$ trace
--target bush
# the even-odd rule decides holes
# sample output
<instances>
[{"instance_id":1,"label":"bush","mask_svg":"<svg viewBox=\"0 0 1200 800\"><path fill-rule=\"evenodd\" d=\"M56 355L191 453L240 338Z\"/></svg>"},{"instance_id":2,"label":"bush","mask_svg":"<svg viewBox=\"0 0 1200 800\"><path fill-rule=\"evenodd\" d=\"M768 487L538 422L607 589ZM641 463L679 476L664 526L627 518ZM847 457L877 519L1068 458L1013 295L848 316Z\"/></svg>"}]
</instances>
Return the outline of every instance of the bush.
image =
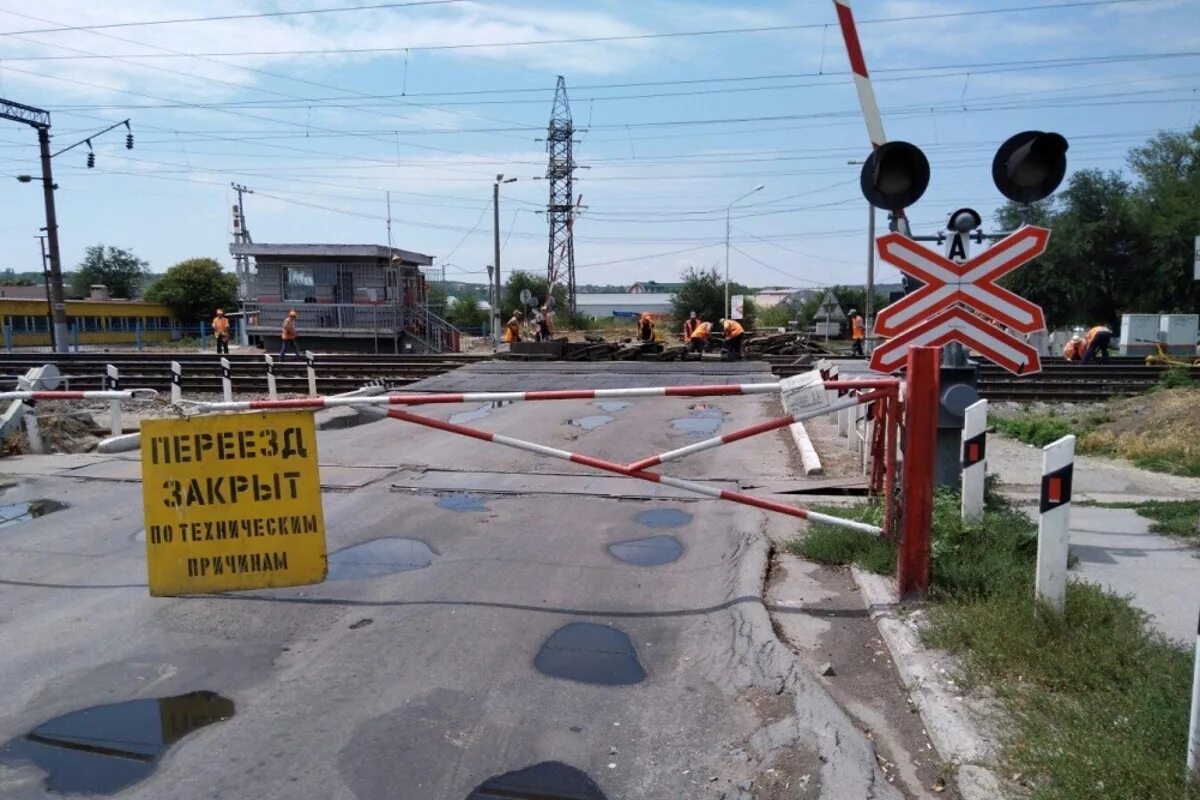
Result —
<instances>
[{"instance_id":1,"label":"bush","mask_svg":"<svg viewBox=\"0 0 1200 800\"><path fill-rule=\"evenodd\" d=\"M177 317L186 322L210 319L217 308L231 310L237 307L238 282L235 275L224 272L219 262L210 258L194 258L179 263L171 267L146 293L146 300L168 305Z\"/></svg>"}]
</instances>

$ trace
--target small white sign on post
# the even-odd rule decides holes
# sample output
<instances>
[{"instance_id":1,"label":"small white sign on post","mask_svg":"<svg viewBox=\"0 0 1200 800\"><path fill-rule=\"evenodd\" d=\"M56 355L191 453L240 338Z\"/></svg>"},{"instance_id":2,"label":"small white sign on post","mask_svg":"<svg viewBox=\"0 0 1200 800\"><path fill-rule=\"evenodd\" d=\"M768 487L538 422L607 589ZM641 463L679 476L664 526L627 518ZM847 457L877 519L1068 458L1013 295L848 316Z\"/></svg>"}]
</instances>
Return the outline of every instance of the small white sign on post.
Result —
<instances>
[{"instance_id":1,"label":"small white sign on post","mask_svg":"<svg viewBox=\"0 0 1200 800\"><path fill-rule=\"evenodd\" d=\"M741 320L744 316L744 295L732 295L730 298L731 307L730 312L730 318L736 320Z\"/></svg>"},{"instance_id":2,"label":"small white sign on post","mask_svg":"<svg viewBox=\"0 0 1200 800\"><path fill-rule=\"evenodd\" d=\"M232 402L231 364L227 358L221 357L220 363L222 374L222 383L224 402Z\"/></svg>"},{"instance_id":3,"label":"small white sign on post","mask_svg":"<svg viewBox=\"0 0 1200 800\"><path fill-rule=\"evenodd\" d=\"M824 387L824 382L820 372L814 370L781 379L780 383L783 405L786 412L795 415L822 411L830 405L830 399Z\"/></svg>"},{"instance_id":4,"label":"small white sign on post","mask_svg":"<svg viewBox=\"0 0 1200 800\"><path fill-rule=\"evenodd\" d=\"M110 400L110 429L112 437L122 435L123 430L121 412L121 402L117 400ZM119 369L110 363L106 368L105 388L112 391L120 391Z\"/></svg>"},{"instance_id":5,"label":"small white sign on post","mask_svg":"<svg viewBox=\"0 0 1200 800\"><path fill-rule=\"evenodd\" d=\"M265 360L268 391L269 398L272 400L277 400L277 389L276 378L274 372L274 358L269 354L264 355Z\"/></svg>"},{"instance_id":6,"label":"small white sign on post","mask_svg":"<svg viewBox=\"0 0 1200 800\"><path fill-rule=\"evenodd\" d=\"M1041 490L1035 589L1037 599L1059 613L1064 612L1068 561L1072 477L1076 436L1068 435L1044 447Z\"/></svg>"},{"instance_id":7,"label":"small white sign on post","mask_svg":"<svg viewBox=\"0 0 1200 800\"><path fill-rule=\"evenodd\" d=\"M980 522L983 518L986 469L986 457L987 399L982 399L965 408L962 436L962 446L961 461L962 466L961 511L963 521L974 524Z\"/></svg>"}]
</instances>

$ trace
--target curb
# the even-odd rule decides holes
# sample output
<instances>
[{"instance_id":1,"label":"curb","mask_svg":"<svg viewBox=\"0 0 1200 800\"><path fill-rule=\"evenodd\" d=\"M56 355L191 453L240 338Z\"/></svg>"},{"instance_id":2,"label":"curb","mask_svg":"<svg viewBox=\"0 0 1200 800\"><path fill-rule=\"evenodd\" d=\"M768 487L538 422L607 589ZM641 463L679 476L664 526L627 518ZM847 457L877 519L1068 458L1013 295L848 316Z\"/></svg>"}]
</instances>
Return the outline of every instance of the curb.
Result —
<instances>
[{"instance_id":1,"label":"curb","mask_svg":"<svg viewBox=\"0 0 1200 800\"><path fill-rule=\"evenodd\" d=\"M1003 800L1006 796L993 766L997 760L997 743L982 732L968 714L961 697L946 684L946 669L939 666L937 657L929 657L914 626L897 617L898 601L892 583L886 578L852 566L850 570L867 610L874 621L888 649L904 687L921 717L929 737L942 761L953 768L959 793L963 800Z\"/></svg>"}]
</instances>

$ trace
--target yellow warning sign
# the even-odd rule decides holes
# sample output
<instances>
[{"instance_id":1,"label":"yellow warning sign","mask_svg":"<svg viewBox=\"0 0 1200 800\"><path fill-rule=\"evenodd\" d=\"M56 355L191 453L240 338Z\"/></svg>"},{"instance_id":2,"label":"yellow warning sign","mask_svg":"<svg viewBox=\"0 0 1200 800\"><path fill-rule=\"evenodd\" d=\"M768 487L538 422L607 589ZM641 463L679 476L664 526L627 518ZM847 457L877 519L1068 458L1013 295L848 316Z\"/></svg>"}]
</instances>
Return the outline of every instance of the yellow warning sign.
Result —
<instances>
[{"instance_id":1,"label":"yellow warning sign","mask_svg":"<svg viewBox=\"0 0 1200 800\"><path fill-rule=\"evenodd\" d=\"M328 570L313 417L308 411L228 415L142 421L141 444L145 533L150 595L165 596L322 583Z\"/></svg>"}]
</instances>

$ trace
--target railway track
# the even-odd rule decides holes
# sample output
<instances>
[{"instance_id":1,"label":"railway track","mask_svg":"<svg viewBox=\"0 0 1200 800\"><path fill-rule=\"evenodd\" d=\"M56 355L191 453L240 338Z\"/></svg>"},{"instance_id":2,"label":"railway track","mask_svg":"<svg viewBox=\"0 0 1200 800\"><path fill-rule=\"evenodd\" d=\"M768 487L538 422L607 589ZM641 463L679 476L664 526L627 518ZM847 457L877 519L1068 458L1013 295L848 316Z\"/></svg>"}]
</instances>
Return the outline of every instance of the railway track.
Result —
<instances>
[{"instance_id":1,"label":"railway track","mask_svg":"<svg viewBox=\"0 0 1200 800\"><path fill-rule=\"evenodd\" d=\"M171 361L179 362L182 370L181 384L184 394L216 394L222 391L220 360L214 354L89 353L74 354L26 353L0 354L0 381L6 386L15 384L17 377L32 367L54 362L72 389L91 390L102 388L107 364L118 367L122 388L149 388L164 392L169 391L171 382ZM352 390L369 381L381 380L388 386L398 388L487 358L457 354L429 356L408 355L318 354L315 360L318 390L322 395ZM264 394L268 391L265 364L261 355L229 355L231 379L235 393ZM290 359L273 365L279 393L308 393L306 362Z\"/></svg>"},{"instance_id":2,"label":"railway track","mask_svg":"<svg viewBox=\"0 0 1200 800\"><path fill-rule=\"evenodd\" d=\"M221 392L220 360L213 354L172 354L125 352L91 352L66 354L32 353L0 354L0 385L10 385L29 368L55 362L73 389L101 389L107 364L118 367L123 387L143 387L169 391L171 360L181 363L184 394L213 394ZM1111 397L1140 394L1157 384L1166 368L1146 365L1135 359L1115 360L1108 365L1081 365L1048 358L1039 374L1018 378L990 364L980 365L979 394L991 400L1066 402L1095 402ZM457 354L427 355L321 354L315 359L319 392L326 394L349 391L369 381L381 380L390 387L397 388L486 359L490 356ZM266 394L267 388L265 365L261 355L230 355L232 388L237 393ZM274 364L277 386L280 393L308 393L305 362L290 360ZM808 366L795 364L795 356L766 356L774 374L784 377L808 370ZM1200 368L1191 369L1192 377L1200 381Z\"/></svg>"}]
</instances>

